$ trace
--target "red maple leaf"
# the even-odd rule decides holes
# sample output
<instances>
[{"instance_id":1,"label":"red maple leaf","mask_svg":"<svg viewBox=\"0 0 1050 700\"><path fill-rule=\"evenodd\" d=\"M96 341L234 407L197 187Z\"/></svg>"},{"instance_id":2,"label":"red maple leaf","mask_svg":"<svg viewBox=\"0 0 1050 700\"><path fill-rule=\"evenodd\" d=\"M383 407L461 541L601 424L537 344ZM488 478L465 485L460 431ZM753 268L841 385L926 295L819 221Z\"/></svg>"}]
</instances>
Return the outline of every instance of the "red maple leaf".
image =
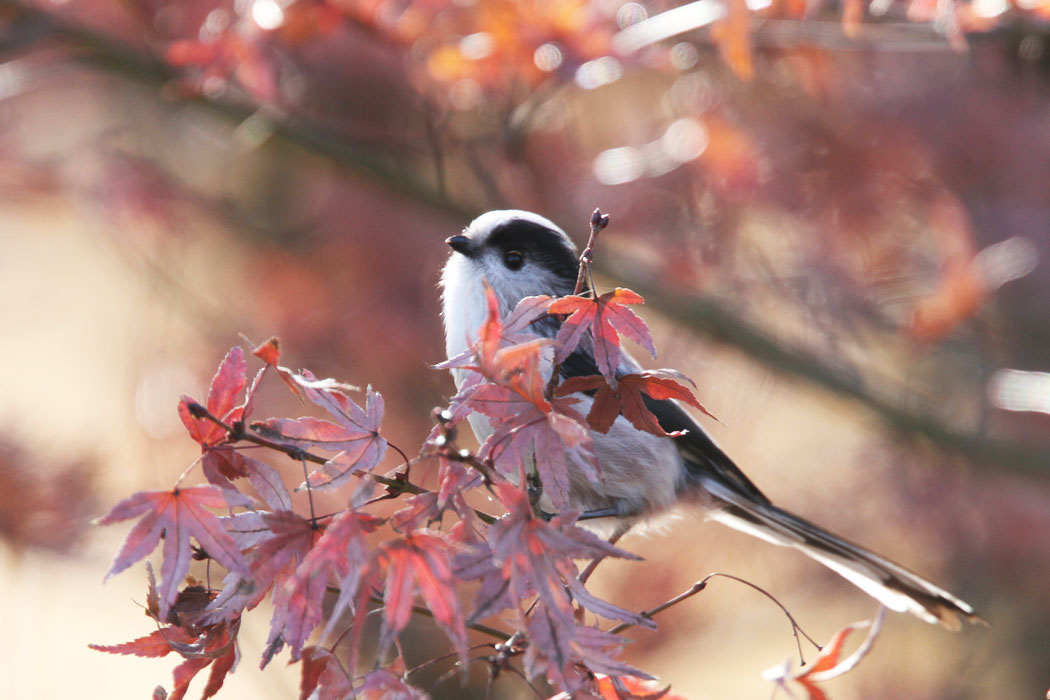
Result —
<instances>
[{"instance_id":1,"label":"red maple leaf","mask_svg":"<svg viewBox=\"0 0 1050 700\"><path fill-rule=\"evenodd\" d=\"M885 608L881 608L872 622L867 620L851 624L835 633L830 642L822 648L814 660L797 671L792 671L790 661L765 671L763 676L789 692L787 685L787 681L795 681L805 689L810 700L827 700L827 695L817 684L842 675L855 667L870 651L881 629L885 614ZM846 639L853 632L870 626L868 634L857 650L845 658L841 658Z\"/></svg>"},{"instance_id":2,"label":"red maple leaf","mask_svg":"<svg viewBox=\"0 0 1050 700\"><path fill-rule=\"evenodd\" d=\"M173 670L174 687L172 694L166 696L167 700L180 700L184 697L193 678L203 669L211 666L208 681L202 693L202 700L214 696L221 688L227 675L234 667L239 657L236 640L239 629L239 621L223 622L203 630L199 636L193 636L177 626L166 626L148 635L124 644L108 646L91 644L90 648L103 652L151 657L164 656L174 651L187 659Z\"/></svg>"},{"instance_id":3,"label":"red maple leaf","mask_svg":"<svg viewBox=\"0 0 1050 700\"><path fill-rule=\"evenodd\" d=\"M319 646L311 646L303 649L301 658L302 667L299 700L314 698L318 700L339 700L353 696L349 677L330 650Z\"/></svg>"},{"instance_id":4,"label":"red maple leaf","mask_svg":"<svg viewBox=\"0 0 1050 700\"><path fill-rule=\"evenodd\" d=\"M482 474L477 470L465 465L461 460L439 456L437 505L438 509L444 509L456 495L475 487L480 486L483 482Z\"/></svg>"},{"instance_id":5,"label":"red maple leaf","mask_svg":"<svg viewBox=\"0 0 1050 700\"><path fill-rule=\"evenodd\" d=\"M271 513L251 511L235 515L227 528L242 548L249 550L250 576L232 573L224 579L223 588L209 605L203 620L208 623L237 618L247 609L253 608L260 603L275 582L282 581L291 576L297 566L306 556L323 531L312 522L287 509Z\"/></svg>"},{"instance_id":6,"label":"red maple leaf","mask_svg":"<svg viewBox=\"0 0 1050 700\"><path fill-rule=\"evenodd\" d=\"M573 624L568 627L562 627L561 622L540 604L533 611L526 623L530 642L525 654L524 663L527 674L533 678L543 671L559 687L566 689L573 698L585 695L581 691L591 685L589 675L595 673L651 679L650 675L614 658L628 641L622 637L604 631L596 627ZM588 673L581 678L579 668L586 668Z\"/></svg>"},{"instance_id":7,"label":"red maple leaf","mask_svg":"<svg viewBox=\"0 0 1050 700\"><path fill-rule=\"evenodd\" d=\"M296 419L273 418L253 423L254 429L272 438L306 448L315 447L340 452L322 467L309 475L307 482L312 488L334 488L342 485L356 472L370 471L381 461L386 452L387 442L379 432L384 410L382 395L368 387L366 391L366 404L364 410L347 395L345 386L339 385L330 380L315 380L311 374L297 379L298 384L309 398L324 408L335 418L335 422L313 417L304 417Z\"/></svg>"},{"instance_id":8,"label":"red maple leaf","mask_svg":"<svg viewBox=\"0 0 1050 700\"><path fill-rule=\"evenodd\" d=\"M237 397L246 385L247 368L243 350L240 346L234 346L225 356L211 382L206 407L211 414L221 419L228 425L242 418L244 407L236 405ZM205 449L226 441L226 433L222 428L206 418L193 417L188 405L197 404L196 399L183 395L178 406L178 412L191 437Z\"/></svg>"},{"instance_id":9,"label":"red maple leaf","mask_svg":"<svg viewBox=\"0 0 1050 700\"><path fill-rule=\"evenodd\" d=\"M271 337L253 349L252 354L270 366L276 366L280 359L280 344L279 340L275 335Z\"/></svg>"},{"instance_id":10,"label":"red maple leaf","mask_svg":"<svg viewBox=\"0 0 1050 700\"><path fill-rule=\"evenodd\" d=\"M247 476L265 502L272 508L287 508L290 499L276 471L264 463L237 453L226 444L229 438L224 429L208 418L195 416L190 407L198 403L191 397L183 394L178 407L178 412L191 437L200 444L203 452L202 470L208 482L226 489L235 490L231 480ZM206 408L211 415L231 426L239 421L248 420L258 388L269 365L261 369L256 375L241 404L237 404L237 397L246 385L246 364L243 350L235 345L225 356L211 382ZM270 341L276 353L276 338Z\"/></svg>"},{"instance_id":11,"label":"red maple leaf","mask_svg":"<svg viewBox=\"0 0 1050 700\"><path fill-rule=\"evenodd\" d=\"M505 320L500 320L498 299L486 283L485 288L488 306L488 315L479 329L477 338L470 348L459 355L435 366L436 369L455 369L476 371L489 382L508 387L545 411L550 410L544 394L553 368L553 340L539 336L528 329L531 323L545 314L551 297L537 296L523 298ZM460 387L460 394L453 400L453 404L463 400L463 394L476 381Z\"/></svg>"},{"instance_id":12,"label":"red maple leaf","mask_svg":"<svg viewBox=\"0 0 1050 700\"><path fill-rule=\"evenodd\" d=\"M506 343L515 344L521 340L516 334L533 332L529 330L533 323L547 315L549 306L554 297L547 295L537 295L522 298L511 312L503 321L503 336Z\"/></svg>"},{"instance_id":13,"label":"red maple leaf","mask_svg":"<svg viewBox=\"0 0 1050 700\"><path fill-rule=\"evenodd\" d=\"M493 562L491 545L484 539L476 541L472 540L462 543L453 560L453 572L460 581L480 580L480 584L475 595L473 608L468 619L472 622L493 616L504 610L515 608L515 602L509 594L508 585L501 568Z\"/></svg>"},{"instance_id":14,"label":"red maple leaf","mask_svg":"<svg viewBox=\"0 0 1050 700\"><path fill-rule=\"evenodd\" d=\"M188 645L196 641L196 637L175 626L168 626L156 630L150 634L125 643L114 645L108 645L88 644L89 648L102 652L145 657L162 657L176 650L177 644Z\"/></svg>"},{"instance_id":15,"label":"red maple leaf","mask_svg":"<svg viewBox=\"0 0 1050 700\"><path fill-rule=\"evenodd\" d=\"M434 366L435 369L469 368L484 372L489 368L489 374L494 377L500 374L497 364L492 363L492 359L501 348L510 345L516 345L536 339L538 335L530 330L532 324L547 314L547 307L553 298L547 295L531 296L521 299L513 310L504 319L500 318L498 298L487 282L483 282L486 296L487 310L486 319L479 328L477 338L467 338L470 347L458 355Z\"/></svg>"},{"instance_id":16,"label":"red maple leaf","mask_svg":"<svg viewBox=\"0 0 1050 700\"><path fill-rule=\"evenodd\" d=\"M385 669L377 669L366 674L361 685L357 690L357 697L363 700L426 700L430 697L426 692L409 684L397 674Z\"/></svg>"},{"instance_id":17,"label":"red maple leaf","mask_svg":"<svg viewBox=\"0 0 1050 700\"><path fill-rule=\"evenodd\" d=\"M548 411L504 387L488 384L480 386L470 400L472 406L481 413L500 420L494 431L482 446L479 455L482 459L491 459L500 473L523 476L534 465L554 508L561 510L569 507L568 495L570 486L569 471L570 462L596 484L601 477L590 434L581 415L571 409L575 399L556 399L548 402Z\"/></svg>"},{"instance_id":18,"label":"red maple leaf","mask_svg":"<svg viewBox=\"0 0 1050 700\"><path fill-rule=\"evenodd\" d=\"M594 687L592 696L598 700L688 700L685 696L675 693L670 693L670 686L665 686L661 688L659 684L653 681L628 675L612 676L601 673L595 673L593 681ZM549 697L548 700L570 700L570 693L565 692Z\"/></svg>"},{"instance_id":19,"label":"red maple leaf","mask_svg":"<svg viewBox=\"0 0 1050 700\"><path fill-rule=\"evenodd\" d=\"M438 493L432 492L426 492L413 495L404 500L405 506L393 514L390 518L390 523L395 530L402 533L426 527L430 521L440 518L441 510L438 506Z\"/></svg>"},{"instance_id":20,"label":"red maple leaf","mask_svg":"<svg viewBox=\"0 0 1050 700\"><path fill-rule=\"evenodd\" d=\"M261 515L268 532L272 534L256 546L251 552L251 570L257 584L257 588L267 589L282 572L294 570L295 566L306 558L313 546L325 531L313 522L293 512L285 510L273 513L265 513Z\"/></svg>"},{"instance_id":21,"label":"red maple leaf","mask_svg":"<svg viewBox=\"0 0 1050 700\"><path fill-rule=\"evenodd\" d=\"M563 629L576 626L568 593L583 606L602 616L652 628L652 621L595 597L579 582L575 559L602 557L608 556L636 560L641 558L612 545L593 533L576 526L571 516L557 516L549 521L536 517L526 494L516 484L503 483L494 485L495 493L510 513L489 527L488 538L494 562L501 568L504 579L509 583L509 592L513 601L520 606L534 595L538 595L550 615L561 616L557 626Z\"/></svg>"},{"instance_id":22,"label":"red maple leaf","mask_svg":"<svg viewBox=\"0 0 1050 700\"><path fill-rule=\"evenodd\" d=\"M456 578L452 572L451 549L449 543L439 534L419 530L386 543L378 551L378 563L386 569L384 592L384 622L380 637L380 649L386 649L396 634L406 626L410 618L417 591L437 622L453 642L463 668L467 668L466 629L455 588Z\"/></svg>"},{"instance_id":23,"label":"red maple leaf","mask_svg":"<svg viewBox=\"0 0 1050 700\"><path fill-rule=\"evenodd\" d=\"M204 668L211 666L207 683L201 695L201 700L214 696L221 688L227 675L234 667L239 658L239 652L236 642L236 631L232 634L217 635L205 647L204 656L188 659L174 669L173 673L175 684L172 694L168 696L168 700L181 700L187 692L190 681Z\"/></svg>"},{"instance_id":24,"label":"red maple leaf","mask_svg":"<svg viewBox=\"0 0 1050 700\"><path fill-rule=\"evenodd\" d=\"M491 382L508 387L543 410L550 410L544 394L553 366L553 341L527 331L529 320L545 312L545 307L549 302L550 297L529 297L521 301L507 319L513 326L504 326L499 318L498 303L494 293L486 284L489 312L487 320L481 327L475 349L477 365L466 367L478 371Z\"/></svg>"},{"instance_id":25,"label":"red maple leaf","mask_svg":"<svg viewBox=\"0 0 1050 700\"><path fill-rule=\"evenodd\" d=\"M557 387L557 395L563 396L582 391L597 391L587 418L589 425L595 430L606 434L621 413L637 429L663 436L681 436L680 430L670 433L663 430L657 418L644 404L643 394L657 400L678 400L695 407L705 414L717 420L695 397L690 389L682 380L692 382L676 371L666 370L650 370L619 376L615 387L609 384L603 376L596 375L569 378Z\"/></svg>"},{"instance_id":26,"label":"red maple leaf","mask_svg":"<svg viewBox=\"0 0 1050 700\"><path fill-rule=\"evenodd\" d=\"M593 355L599 369L612 384L616 381L615 372L620 363L620 333L647 349L655 358L656 352L650 332L645 322L625 305L644 303L641 296L628 289L618 288L596 298L572 295L556 299L549 305L547 312L551 314L569 314L556 336L557 350L555 361L561 363L573 352L583 339L585 331L590 330L593 341Z\"/></svg>"},{"instance_id":27,"label":"red maple leaf","mask_svg":"<svg viewBox=\"0 0 1050 700\"><path fill-rule=\"evenodd\" d=\"M98 520L98 524L105 525L142 515L141 519L128 534L106 577L116 574L152 552L160 538L164 536L163 561L161 568L161 583L158 589L160 618L165 619L170 606L178 594L178 588L186 574L193 555L189 537L194 537L209 556L230 571L249 575L249 565L219 518L207 509L248 505L251 501L243 495L208 485L184 488L177 487L170 491L140 492L117 504L108 515Z\"/></svg>"},{"instance_id":28,"label":"red maple leaf","mask_svg":"<svg viewBox=\"0 0 1050 700\"><path fill-rule=\"evenodd\" d=\"M273 336L252 350L252 354L267 364L264 370L272 366L281 379L289 389L301 399L303 395L294 379L294 372L287 368L279 365L280 357L280 345L278 336Z\"/></svg>"},{"instance_id":29,"label":"red maple leaf","mask_svg":"<svg viewBox=\"0 0 1050 700\"><path fill-rule=\"evenodd\" d=\"M263 661L264 666L283 644L289 644L293 660L299 659L306 639L323 618L322 604L327 585L332 581L338 584L341 593L331 614L334 620L356 594L369 555L364 536L376 529L382 521L370 515L348 509L335 516L295 569L294 574L275 588L273 599L274 610L267 647L268 651Z\"/></svg>"},{"instance_id":30,"label":"red maple leaf","mask_svg":"<svg viewBox=\"0 0 1050 700\"><path fill-rule=\"evenodd\" d=\"M237 491L231 480L246 477L264 502L273 510L287 510L291 508L291 498L278 472L270 465L257 459L245 455L230 446L207 447L201 461L203 473L210 483L225 489Z\"/></svg>"}]
</instances>

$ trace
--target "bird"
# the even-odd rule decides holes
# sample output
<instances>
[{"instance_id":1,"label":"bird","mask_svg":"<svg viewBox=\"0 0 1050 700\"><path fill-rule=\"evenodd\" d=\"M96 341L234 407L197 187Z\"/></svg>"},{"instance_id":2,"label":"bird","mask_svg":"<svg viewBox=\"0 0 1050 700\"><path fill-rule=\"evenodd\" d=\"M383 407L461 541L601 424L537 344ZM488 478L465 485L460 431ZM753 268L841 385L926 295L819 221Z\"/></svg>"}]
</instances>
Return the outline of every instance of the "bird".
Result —
<instances>
[{"instance_id":1,"label":"bird","mask_svg":"<svg viewBox=\"0 0 1050 700\"><path fill-rule=\"evenodd\" d=\"M971 605L905 567L773 504L678 402L646 398L646 406L672 438L638 430L620 415L606 434L591 431L595 454L603 475L597 484L570 466L569 503L590 521L612 523L610 531L618 536L634 525L664 513L681 503L700 507L707 518L771 543L794 548L848 580L890 610L912 614L925 621L957 631L964 622L983 622ZM470 349L488 315L487 286L497 298L501 316L505 316L525 297L539 295L564 296L575 292L580 256L571 238L547 217L523 210L494 210L476 217L462 232L445 239L451 251L441 275L442 312L447 355L450 359ZM588 343L583 343L559 365L562 378L600 374ZM480 444L494 430L486 417L475 412L467 418ZM561 322L557 317L547 317L532 326L537 333L553 338ZM624 351L617 375L640 371L640 365ZM468 370L453 369L457 390L467 380ZM591 396L580 393L584 414Z\"/></svg>"}]
</instances>

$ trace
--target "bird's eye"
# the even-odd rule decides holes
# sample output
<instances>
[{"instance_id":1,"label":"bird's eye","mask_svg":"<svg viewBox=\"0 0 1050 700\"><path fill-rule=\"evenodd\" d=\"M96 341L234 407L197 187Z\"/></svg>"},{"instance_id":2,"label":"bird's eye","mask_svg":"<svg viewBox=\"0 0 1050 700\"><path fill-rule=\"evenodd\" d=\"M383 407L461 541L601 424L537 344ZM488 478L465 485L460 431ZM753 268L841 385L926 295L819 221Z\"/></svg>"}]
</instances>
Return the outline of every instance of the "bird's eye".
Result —
<instances>
[{"instance_id":1,"label":"bird's eye","mask_svg":"<svg viewBox=\"0 0 1050 700\"><path fill-rule=\"evenodd\" d=\"M525 259L522 252L515 250L511 250L504 253L503 261L506 267L511 270L518 270L523 266Z\"/></svg>"}]
</instances>

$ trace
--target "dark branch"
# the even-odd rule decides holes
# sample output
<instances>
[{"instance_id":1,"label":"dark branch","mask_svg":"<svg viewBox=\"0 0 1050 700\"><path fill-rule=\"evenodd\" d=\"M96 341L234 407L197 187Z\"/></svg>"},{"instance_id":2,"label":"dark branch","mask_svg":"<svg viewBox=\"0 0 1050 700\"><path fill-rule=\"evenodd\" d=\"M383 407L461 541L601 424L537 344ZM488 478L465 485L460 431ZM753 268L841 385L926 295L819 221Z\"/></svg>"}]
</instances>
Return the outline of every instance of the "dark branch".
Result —
<instances>
[{"instance_id":1,"label":"dark branch","mask_svg":"<svg viewBox=\"0 0 1050 700\"><path fill-rule=\"evenodd\" d=\"M941 449L957 453L973 463L1046 476L1050 473L1050 451L1044 446L990 438L950 426L928 413L899 404L868 386L856 374L842 371L806 349L789 345L748 320L719 300L708 296L691 296L683 294L680 289L670 290L640 269L636 262L606 253L603 258L602 270L645 298L647 305L658 310L669 318L740 350L764 366L799 378L862 404L875 413L892 428L904 435L925 438Z\"/></svg>"}]
</instances>

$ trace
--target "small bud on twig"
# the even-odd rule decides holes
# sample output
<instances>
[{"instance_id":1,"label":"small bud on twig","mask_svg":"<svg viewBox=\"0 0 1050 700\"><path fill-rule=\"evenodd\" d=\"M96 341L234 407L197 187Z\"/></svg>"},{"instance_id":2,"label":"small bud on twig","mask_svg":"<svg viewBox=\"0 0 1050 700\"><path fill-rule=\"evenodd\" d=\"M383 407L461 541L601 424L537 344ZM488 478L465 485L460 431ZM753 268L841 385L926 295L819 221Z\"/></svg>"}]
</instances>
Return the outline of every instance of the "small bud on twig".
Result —
<instances>
[{"instance_id":1,"label":"small bud on twig","mask_svg":"<svg viewBox=\"0 0 1050 700\"><path fill-rule=\"evenodd\" d=\"M592 231L596 234L608 226L610 219L609 215L601 212L599 208L596 208L592 214L590 224Z\"/></svg>"}]
</instances>

